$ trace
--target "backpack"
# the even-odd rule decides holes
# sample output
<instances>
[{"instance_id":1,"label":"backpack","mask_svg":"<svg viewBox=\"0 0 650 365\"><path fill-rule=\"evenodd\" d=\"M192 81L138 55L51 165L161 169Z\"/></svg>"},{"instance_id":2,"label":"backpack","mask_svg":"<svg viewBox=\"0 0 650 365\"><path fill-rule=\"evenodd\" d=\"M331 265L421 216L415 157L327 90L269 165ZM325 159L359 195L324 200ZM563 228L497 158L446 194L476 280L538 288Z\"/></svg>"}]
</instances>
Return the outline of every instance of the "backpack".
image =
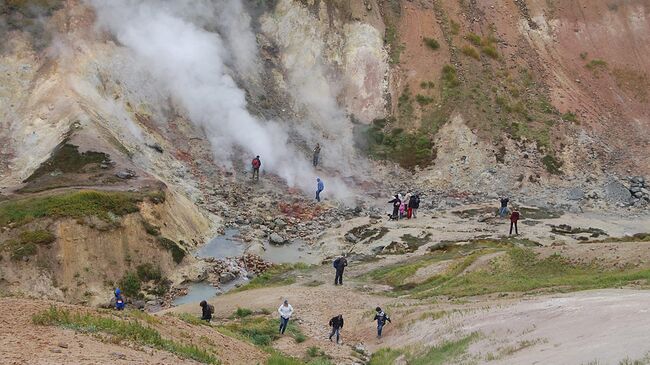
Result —
<instances>
[{"instance_id":1,"label":"backpack","mask_svg":"<svg viewBox=\"0 0 650 365\"><path fill-rule=\"evenodd\" d=\"M333 261L333 266L334 268L338 268L338 267L340 263L340 258L337 258L337 259Z\"/></svg>"},{"instance_id":2,"label":"backpack","mask_svg":"<svg viewBox=\"0 0 650 365\"><path fill-rule=\"evenodd\" d=\"M259 168L261 164L260 162L261 161L256 158L252 160L252 164L253 168Z\"/></svg>"}]
</instances>

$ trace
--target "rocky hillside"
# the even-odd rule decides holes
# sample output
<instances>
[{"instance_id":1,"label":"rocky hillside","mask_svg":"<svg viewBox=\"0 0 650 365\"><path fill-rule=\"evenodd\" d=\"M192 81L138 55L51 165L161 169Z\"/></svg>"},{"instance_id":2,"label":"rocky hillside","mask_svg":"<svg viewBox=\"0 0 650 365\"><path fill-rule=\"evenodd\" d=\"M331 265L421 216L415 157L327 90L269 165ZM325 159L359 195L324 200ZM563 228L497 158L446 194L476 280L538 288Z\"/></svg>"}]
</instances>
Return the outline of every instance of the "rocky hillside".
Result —
<instances>
[{"instance_id":1,"label":"rocky hillside","mask_svg":"<svg viewBox=\"0 0 650 365\"><path fill-rule=\"evenodd\" d=\"M40 286L38 295L77 302L96 297L120 279L110 271L135 272L139 266L155 256L165 277L178 269L171 246L185 253L201 242L221 216L234 220L233 208L249 219L251 209L263 216L284 213L278 203L288 191L299 200L311 196L316 175L326 179L328 199L364 206L404 185L440 196L449 193L486 198L508 192L536 204L565 205L572 209L605 209L617 205L645 207L650 199L644 177L650 172L648 156L649 6L645 1L397 1L200 1L188 8L175 1L156 7L156 2L56 0L9 0L0 4L0 174L2 245L3 269L0 286L12 292ZM265 193L277 200L256 202L254 208L234 208L260 193L241 183L249 178L246 166L253 155L262 154ZM314 169L309 165L314 144L322 143L321 167Z\"/></svg>"}]
</instances>

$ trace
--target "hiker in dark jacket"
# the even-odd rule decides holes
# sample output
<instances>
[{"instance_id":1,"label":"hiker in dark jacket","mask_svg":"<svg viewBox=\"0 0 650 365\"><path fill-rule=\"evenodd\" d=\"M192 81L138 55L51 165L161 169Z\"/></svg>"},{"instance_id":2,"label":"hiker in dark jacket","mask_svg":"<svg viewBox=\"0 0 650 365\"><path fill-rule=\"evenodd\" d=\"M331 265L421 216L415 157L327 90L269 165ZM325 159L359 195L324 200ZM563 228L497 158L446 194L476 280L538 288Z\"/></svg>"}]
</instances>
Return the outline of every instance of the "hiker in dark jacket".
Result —
<instances>
[{"instance_id":1,"label":"hiker in dark jacket","mask_svg":"<svg viewBox=\"0 0 650 365\"><path fill-rule=\"evenodd\" d=\"M380 307L377 307L376 310L377 313L374 318L377 322L377 338L381 338L382 334L383 327L386 323L387 322L392 323L391 320L388 315L384 312L382 310Z\"/></svg>"},{"instance_id":2,"label":"hiker in dark jacket","mask_svg":"<svg viewBox=\"0 0 650 365\"><path fill-rule=\"evenodd\" d=\"M336 340L337 344L339 344L340 334L340 330L343 328L344 322L343 318L341 314L330 319L329 324L329 325L332 329L332 330L329 336L330 341L332 341L332 337L336 334Z\"/></svg>"},{"instance_id":3,"label":"hiker in dark jacket","mask_svg":"<svg viewBox=\"0 0 650 365\"><path fill-rule=\"evenodd\" d=\"M202 309L202 315L201 320L206 320L204 321L210 322L214 311L214 307L206 302L205 300L204 300L200 302L200 305Z\"/></svg>"},{"instance_id":4,"label":"hiker in dark jacket","mask_svg":"<svg viewBox=\"0 0 650 365\"><path fill-rule=\"evenodd\" d=\"M343 256L342 256L333 261L333 265L336 270L335 279L335 285L342 285L342 280L343 274L345 267L349 265L348 264L347 259Z\"/></svg>"},{"instance_id":5,"label":"hiker in dark jacket","mask_svg":"<svg viewBox=\"0 0 650 365\"><path fill-rule=\"evenodd\" d=\"M401 200L400 200L398 195L395 195L393 199L388 202L388 203L393 204L393 212L390 219L398 219L399 215L399 211L401 203Z\"/></svg>"},{"instance_id":6,"label":"hiker in dark jacket","mask_svg":"<svg viewBox=\"0 0 650 365\"><path fill-rule=\"evenodd\" d=\"M420 204L420 197L418 193L416 193L411 196L411 201L409 204L409 206L412 210L412 216L413 218L417 218L417 216L416 214Z\"/></svg>"},{"instance_id":7,"label":"hiker in dark jacket","mask_svg":"<svg viewBox=\"0 0 650 365\"><path fill-rule=\"evenodd\" d=\"M510 200L508 197L501 197L500 200L500 204L499 215L502 219L507 213L508 209L508 204Z\"/></svg>"},{"instance_id":8,"label":"hiker in dark jacket","mask_svg":"<svg viewBox=\"0 0 650 365\"><path fill-rule=\"evenodd\" d=\"M508 234L512 235L513 225L514 227L516 236L517 235L518 235L517 221L520 219L520 214L517 208L513 208L513 212L511 214L510 219L511 223L510 228L510 233Z\"/></svg>"},{"instance_id":9,"label":"hiker in dark jacket","mask_svg":"<svg viewBox=\"0 0 650 365\"><path fill-rule=\"evenodd\" d=\"M316 168L319 162L319 157L321 149L320 145L318 142L313 150L313 166Z\"/></svg>"}]
</instances>

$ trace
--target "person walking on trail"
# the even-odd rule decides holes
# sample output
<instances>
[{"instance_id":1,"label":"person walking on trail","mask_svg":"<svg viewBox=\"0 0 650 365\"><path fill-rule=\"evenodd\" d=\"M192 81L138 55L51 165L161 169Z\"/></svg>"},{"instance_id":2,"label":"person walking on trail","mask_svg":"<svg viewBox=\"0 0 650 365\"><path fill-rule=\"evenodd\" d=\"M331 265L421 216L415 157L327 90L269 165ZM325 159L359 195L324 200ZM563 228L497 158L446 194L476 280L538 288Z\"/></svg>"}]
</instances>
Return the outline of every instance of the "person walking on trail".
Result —
<instances>
[{"instance_id":1,"label":"person walking on trail","mask_svg":"<svg viewBox=\"0 0 650 365\"><path fill-rule=\"evenodd\" d=\"M340 314L330 319L329 324L329 325L332 329L329 336L329 340L332 341L332 337L336 334L336 343L339 344L340 340L340 331L343 327L344 323L343 316Z\"/></svg>"},{"instance_id":2,"label":"person walking on trail","mask_svg":"<svg viewBox=\"0 0 650 365\"><path fill-rule=\"evenodd\" d=\"M411 192L408 192L404 197L405 215L407 219L410 219L411 217L410 204Z\"/></svg>"},{"instance_id":3,"label":"person walking on trail","mask_svg":"<svg viewBox=\"0 0 650 365\"><path fill-rule=\"evenodd\" d=\"M284 334L286 329L288 325L289 320L293 312L294 311L292 306L287 302L289 301L285 299L283 303L279 308L278 311L280 315L280 323L279 332L280 334Z\"/></svg>"},{"instance_id":4,"label":"person walking on trail","mask_svg":"<svg viewBox=\"0 0 650 365\"><path fill-rule=\"evenodd\" d=\"M400 204L401 206L401 200L399 199L399 195L395 195L393 199L389 201L388 202L388 203L393 204L393 211L391 216L390 219L394 220L398 219Z\"/></svg>"},{"instance_id":5,"label":"person walking on trail","mask_svg":"<svg viewBox=\"0 0 650 365\"><path fill-rule=\"evenodd\" d=\"M499 215L502 219L507 213L508 209L508 204L510 199L507 197L501 197L500 200L501 205L499 211Z\"/></svg>"},{"instance_id":6,"label":"person walking on trail","mask_svg":"<svg viewBox=\"0 0 650 365\"><path fill-rule=\"evenodd\" d=\"M335 285L342 285L342 279L345 267L349 265L348 264L347 260L344 256L340 256L335 260L333 261L333 265L336 270L335 279Z\"/></svg>"},{"instance_id":7,"label":"person walking on trail","mask_svg":"<svg viewBox=\"0 0 650 365\"><path fill-rule=\"evenodd\" d=\"M390 318L389 317L380 307L376 307L376 314L374 318L377 322L377 338L381 338L382 336L382 332L383 328L386 323L387 322L392 323Z\"/></svg>"},{"instance_id":8,"label":"person walking on trail","mask_svg":"<svg viewBox=\"0 0 650 365\"><path fill-rule=\"evenodd\" d=\"M210 322L214 313L214 306L208 304L206 300L204 300L200 302L200 306L202 309L202 313L201 320L205 321Z\"/></svg>"},{"instance_id":9,"label":"person walking on trail","mask_svg":"<svg viewBox=\"0 0 650 365\"><path fill-rule=\"evenodd\" d=\"M114 292L115 298L115 309L118 310L124 310L125 306L125 302L120 289L118 288L116 288Z\"/></svg>"},{"instance_id":10,"label":"person walking on trail","mask_svg":"<svg viewBox=\"0 0 650 365\"><path fill-rule=\"evenodd\" d=\"M323 181L319 178L317 178L317 186L316 195L316 199L319 203L321 201L320 197L320 193L324 190L324 185Z\"/></svg>"},{"instance_id":11,"label":"person walking on trail","mask_svg":"<svg viewBox=\"0 0 650 365\"><path fill-rule=\"evenodd\" d=\"M420 201L419 195L416 193L411 195L409 203L409 209L408 214L409 218L416 218L416 214L419 207Z\"/></svg>"},{"instance_id":12,"label":"person walking on trail","mask_svg":"<svg viewBox=\"0 0 650 365\"><path fill-rule=\"evenodd\" d=\"M513 227L514 226L516 236L518 233L517 222L520 218L520 213L517 208L513 208L513 210L510 216L510 233L508 234L512 235Z\"/></svg>"},{"instance_id":13,"label":"person walking on trail","mask_svg":"<svg viewBox=\"0 0 650 365\"><path fill-rule=\"evenodd\" d=\"M321 149L319 142L318 144L317 142L316 146L313 151L313 166L316 168L319 162L319 157Z\"/></svg>"},{"instance_id":14,"label":"person walking on trail","mask_svg":"<svg viewBox=\"0 0 650 365\"><path fill-rule=\"evenodd\" d=\"M253 159L251 163L253 171L253 175L252 176L253 180L259 180L259 170L261 166L261 162L259 154L258 156L257 156Z\"/></svg>"}]
</instances>

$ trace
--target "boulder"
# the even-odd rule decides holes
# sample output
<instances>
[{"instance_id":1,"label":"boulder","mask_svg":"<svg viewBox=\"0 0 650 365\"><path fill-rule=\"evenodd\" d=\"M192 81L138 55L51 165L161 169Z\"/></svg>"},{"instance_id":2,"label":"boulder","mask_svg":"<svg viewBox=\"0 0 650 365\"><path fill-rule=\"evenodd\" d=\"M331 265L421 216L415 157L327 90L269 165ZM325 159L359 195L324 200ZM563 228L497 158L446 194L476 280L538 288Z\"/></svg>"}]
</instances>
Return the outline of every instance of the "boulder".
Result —
<instances>
[{"instance_id":1,"label":"boulder","mask_svg":"<svg viewBox=\"0 0 650 365\"><path fill-rule=\"evenodd\" d=\"M352 233L348 233L343 237L349 242L354 243L358 242L358 238L353 234Z\"/></svg>"},{"instance_id":2,"label":"boulder","mask_svg":"<svg viewBox=\"0 0 650 365\"><path fill-rule=\"evenodd\" d=\"M287 242L286 238L285 238L279 234L274 232L269 236L270 243L274 244L279 245L283 244Z\"/></svg>"},{"instance_id":3,"label":"boulder","mask_svg":"<svg viewBox=\"0 0 650 365\"><path fill-rule=\"evenodd\" d=\"M123 179L129 179L133 178L137 176L135 172L133 170L127 169L126 170L122 170L118 172L115 174L118 178Z\"/></svg>"}]
</instances>

